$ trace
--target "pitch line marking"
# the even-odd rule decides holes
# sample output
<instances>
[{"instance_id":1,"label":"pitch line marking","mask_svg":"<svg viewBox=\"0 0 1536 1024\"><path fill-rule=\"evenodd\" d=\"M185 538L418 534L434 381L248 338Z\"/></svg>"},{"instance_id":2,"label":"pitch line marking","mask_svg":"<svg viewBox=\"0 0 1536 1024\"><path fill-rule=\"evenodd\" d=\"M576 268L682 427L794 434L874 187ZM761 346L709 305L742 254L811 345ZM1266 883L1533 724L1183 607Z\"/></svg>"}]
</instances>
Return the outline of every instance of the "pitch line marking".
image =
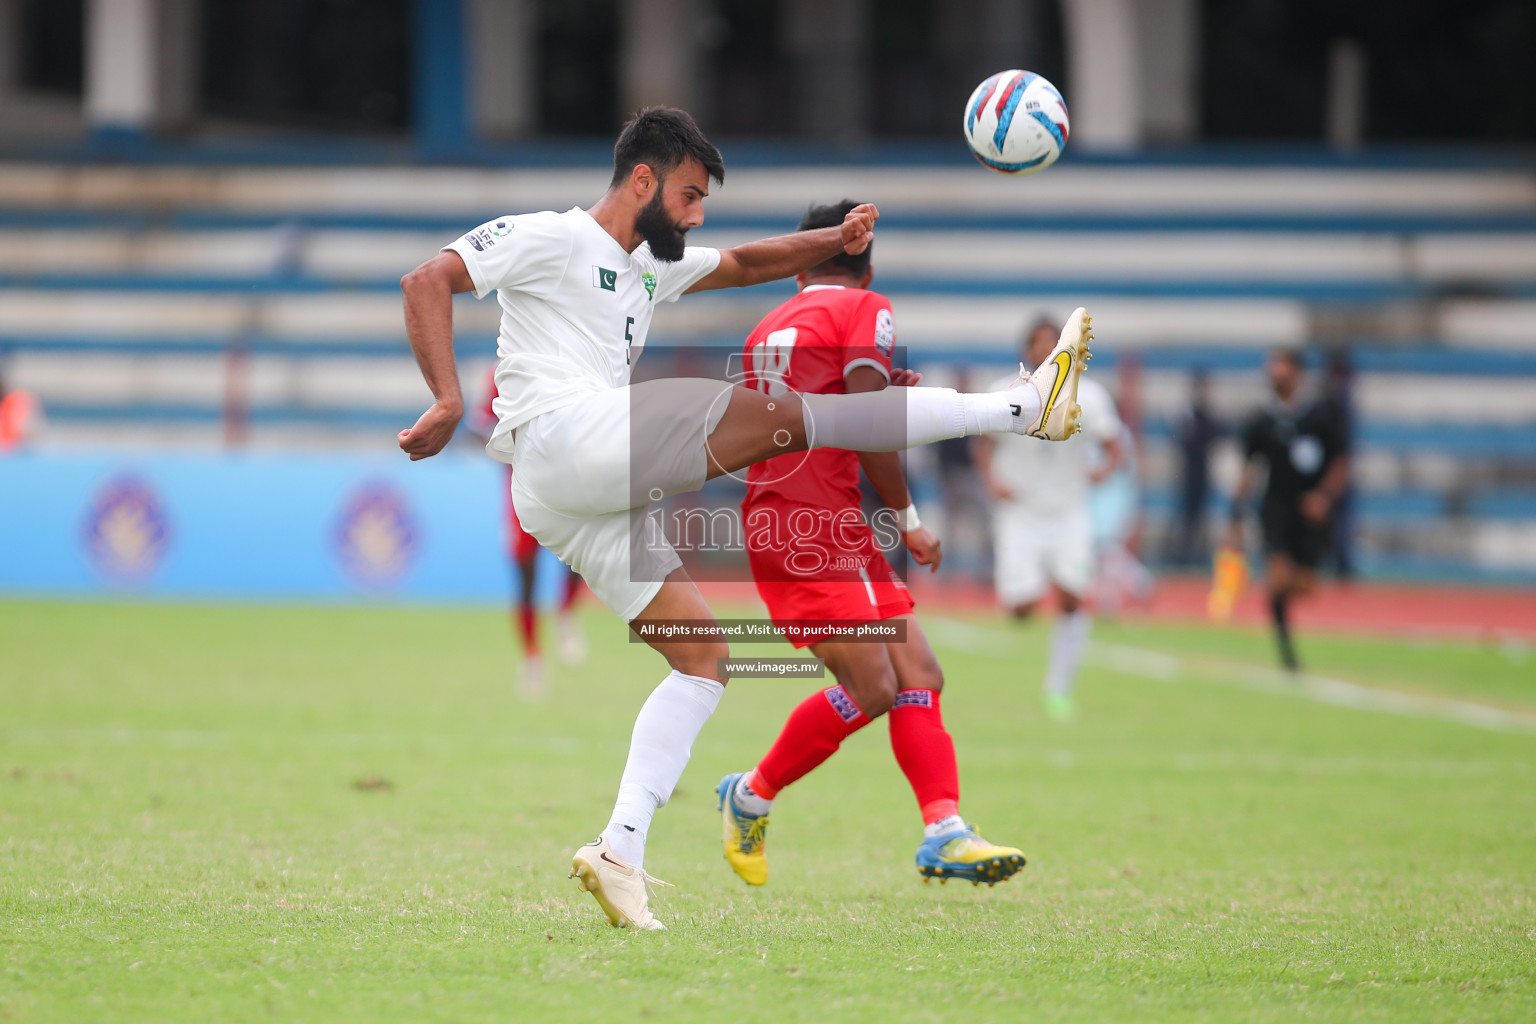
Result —
<instances>
[{"instance_id":1,"label":"pitch line marking","mask_svg":"<svg viewBox=\"0 0 1536 1024\"><path fill-rule=\"evenodd\" d=\"M1308 673L1291 674L1280 670L1213 659L1187 660L1138 647L1097 641L1089 646L1085 660L1121 672L1164 681L1178 681L1177 668L1198 672L1205 680L1256 692L1297 697L1335 706L1404 716L1444 720L1493 731L1536 734L1536 714L1514 711L1456 698L1430 696L1365 685Z\"/></svg>"},{"instance_id":2,"label":"pitch line marking","mask_svg":"<svg viewBox=\"0 0 1536 1024\"><path fill-rule=\"evenodd\" d=\"M1305 699L1333 706L1404 716L1447 721L1496 732L1536 734L1536 714L1510 710L1461 699L1415 694L1306 673L1292 675L1284 671L1211 658L1194 660L1136 646L1093 640L1084 654L1084 662L1130 675L1170 683L1188 681L1196 674L1203 681L1259 693ZM936 642L972 653L1011 657L1017 650L1004 631L954 619L924 619L924 628Z\"/></svg>"}]
</instances>

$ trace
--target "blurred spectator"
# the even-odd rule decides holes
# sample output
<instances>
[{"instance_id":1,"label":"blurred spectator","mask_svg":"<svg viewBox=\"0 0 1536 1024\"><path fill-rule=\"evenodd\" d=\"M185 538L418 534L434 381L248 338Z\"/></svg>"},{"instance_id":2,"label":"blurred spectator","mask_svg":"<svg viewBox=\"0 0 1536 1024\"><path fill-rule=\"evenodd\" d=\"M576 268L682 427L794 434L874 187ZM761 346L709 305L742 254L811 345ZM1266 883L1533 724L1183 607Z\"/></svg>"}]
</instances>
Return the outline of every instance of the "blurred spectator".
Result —
<instances>
[{"instance_id":1,"label":"blurred spectator","mask_svg":"<svg viewBox=\"0 0 1536 1024\"><path fill-rule=\"evenodd\" d=\"M521 684L524 695L536 698L544 693L547 683L538 622L537 571L541 547L537 540L522 527L512 500L510 485L512 469L509 464L506 468L506 502L507 552L517 571L519 587L511 612L512 623L522 642ZM563 563L556 563L563 578L558 606L557 625L560 636L559 657L568 663L579 663L586 658L586 641L572 612L583 585L581 577ZM493 369L487 376L485 400L471 425L479 438L489 437L498 417L493 405L499 396Z\"/></svg>"},{"instance_id":2,"label":"blurred spectator","mask_svg":"<svg viewBox=\"0 0 1536 1024\"><path fill-rule=\"evenodd\" d=\"M1118 448L1100 447L1090 459L1090 480L1097 480L1090 487L1088 505L1098 571L1093 594L1094 604L1102 614L1115 615L1128 603L1144 603L1151 599L1154 583L1152 575L1133 551L1140 520L1141 488L1135 438L1129 425L1122 420Z\"/></svg>"},{"instance_id":3,"label":"blurred spectator","mask_svg":"<svg viewBox=\"0 0 1536 1024\"><path fill-rule=\"evenodd\" d=\"M1348 353L1341 349L1330 355L1324 386L1324 400L1332 404L1339 427L1347 439L1352 439L1354 434L1354 369ZM1354 489L1352 481L1346 480L1345 486L1334 508L1330 559L1337 577L1342 580L1352 579L1356 573L1353 548L1354 530Z\"/></svg>"},{"instance_id":4,"label":"blurred spectator","mask_svg":"<svg viewBox=\"0 0 1536 1024\"><path fill-rule=\"evenodd\" d=\"M1206 509L1210 492L1210 458L1213 447L1225 432L1225 427L1210 410L1209 381L1206 371L1198 370L1191 377L1190 386L1191 392L1190 409L1174 424L1174 437L1180 453L1180 482L1178 516L1169 547L1168 561L1175 566L1203 565L1209 557L1209 546L1206 531Z\"/></svg>"},{"instance_id":5,"label":"blurred spectator","mask_svg":"<svg viewBox=\"0 0 1536 1024\"><path fill-rule=\"evenodd\" d=\"M946 557L954 567L980 579L987 573L989 537L991 531L987 491L974 463L972 438L963 437L941 441L933 446L944 507L945 540L948 550ZM953 387L963 392L971 389L970 370L961 367Z\"/></svg>"},{"instance_id":6,"label":"blurred spectator","mask_svg":"<svg viewBox=\"0 0 1536 1024\"><path fill-rule=\"evenodd\" d=\"M3 374L0 374L0 454L8 454L26 445L42 426L42 408L35 396L27 390L8 390Z\"/></svg>"}]
</instances>

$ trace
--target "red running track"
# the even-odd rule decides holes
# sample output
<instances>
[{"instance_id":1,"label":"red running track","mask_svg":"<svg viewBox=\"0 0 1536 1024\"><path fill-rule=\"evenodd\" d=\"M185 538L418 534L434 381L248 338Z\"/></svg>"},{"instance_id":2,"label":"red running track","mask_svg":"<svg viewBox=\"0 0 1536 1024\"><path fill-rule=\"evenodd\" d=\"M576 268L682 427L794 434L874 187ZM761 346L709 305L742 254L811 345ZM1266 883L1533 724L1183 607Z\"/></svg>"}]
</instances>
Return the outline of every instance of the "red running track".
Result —
<instances>
[{"instance_id":1,"label":"red running track","mask_svg":"<svg viewBox=\"0 0 1536 1024\"><path fill-rule=\"evenodd\" d=\"M1293 622L1300 629L1338 632L1486 640L1523 639L1536 641L1536 589L1395 583L1322 584L1316 594L1293 604ZM1120 618L1205 623L1209 579L1189 576L1161 577L1148 605L1124 610ZM972 584L940 583L918 570L910 578L919 613L988 611L997 607L990 588ZM1269 622L1262 580L1251 583L1234 610L1233 623L1260 626ZM705 583L703 589L707 600L757 602L755 591L749 583Z\"/></svg>"},{"instance_id":2,"label":"red running track","mask_svg":"<svg viewBox=\"0 0 1536 1024\"><path fill-rule=\"evenodd\" d=\"M1470 639L1536 638L1536 589L1396 583L1323 583L1314 595L1293 603L1293 621L1298 628L1349 633L1451 637ZM1159 579L1151 601L1144 607L1127 609L1120 617L1187 622L1205 622L1209 578L1170 576ZM990 592L980 587L939 589L916 582L915 594L931 608L940 600L944 605L995 606ZM1266 597L1261 580L1251 582L1234 610L1233 623L1262 626L1269 622Z\"/></svg>"}]
</instances>

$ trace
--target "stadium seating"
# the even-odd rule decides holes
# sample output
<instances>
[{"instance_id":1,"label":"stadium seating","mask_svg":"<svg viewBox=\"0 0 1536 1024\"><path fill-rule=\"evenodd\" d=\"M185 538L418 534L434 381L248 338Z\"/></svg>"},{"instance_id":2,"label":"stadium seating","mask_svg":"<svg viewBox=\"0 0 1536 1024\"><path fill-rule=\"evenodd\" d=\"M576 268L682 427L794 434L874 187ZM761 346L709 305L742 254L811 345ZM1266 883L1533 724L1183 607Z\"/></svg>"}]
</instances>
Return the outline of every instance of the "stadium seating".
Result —
<instances>
[{"instance_id":1,"label":"stadium seating","mask_svg":"<svg viewBox=\"0 0 1536 1024\"><path fill-rule=\"evenodd\" d=\"M944 373L958 364L1003 367L1026 320L1086 302L1094 311L1107 377L1133 369L1145 447L1151 527L1166 515L1174 461L1166 433L1183 404L1190 370L1210 370L1218 411L1234 420L1263 396L1258 372L1265 349L1278 343L1349 349L1359 372L1354 399L1361 443L1359 520L1370 567L1383 572L1441 571L1445 564L1488 575L1536 577L1536 401L1536 178L1496 166L1229 166L1115 163L1068 164L1024 183L963 168L875 163L868 166L736 167L711 199L700 243L724 244L791 228L807 201L851 196L879 201L884 215L876 253L877 285L895 299L900 336L915 363ZM11 384L36 391L47 412L49 445L218 445L232 413L251 444L384 447L428 400L402 335L398 277L468 226L499 213L589 203L607 181L598 168L122 167L42 163L6 165L0 176L0 358ZM732 346L790 286L700 296L658 314L651 344L704 343ZM497 308L463 297L455 310L467 388L474 394L493 356Z\"/></svg>"}]
</instances>

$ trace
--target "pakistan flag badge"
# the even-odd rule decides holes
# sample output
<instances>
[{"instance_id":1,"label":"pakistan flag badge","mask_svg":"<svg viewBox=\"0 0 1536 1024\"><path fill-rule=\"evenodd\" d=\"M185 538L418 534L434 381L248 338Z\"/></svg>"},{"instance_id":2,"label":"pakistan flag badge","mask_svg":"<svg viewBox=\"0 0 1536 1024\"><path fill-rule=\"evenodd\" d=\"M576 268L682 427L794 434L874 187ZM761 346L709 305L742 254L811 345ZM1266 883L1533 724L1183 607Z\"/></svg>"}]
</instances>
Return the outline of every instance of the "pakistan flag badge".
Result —
<instances>
[{"instance_id":1,"label":"pakistan flag badge","mask_svg":"<svg viewBox=\"0 0 1536 1024\"><path fill-rule=\"evenodd\" d=\"M657 282L656 276L650 272L642 272L642 282L647 292L648 301L653 300Z\"/></svg>"},{"instance_id":2,"label":"pakistan flag badge","mask_svg":"<svg viewBox=\"0 0 1536 1024\"><path fill-rule=\"evenodd\" d=\"M616 292L617 271L593 265L592 269L593 279L593 285L607 291Z\"/></svg>"}]
</instances>

